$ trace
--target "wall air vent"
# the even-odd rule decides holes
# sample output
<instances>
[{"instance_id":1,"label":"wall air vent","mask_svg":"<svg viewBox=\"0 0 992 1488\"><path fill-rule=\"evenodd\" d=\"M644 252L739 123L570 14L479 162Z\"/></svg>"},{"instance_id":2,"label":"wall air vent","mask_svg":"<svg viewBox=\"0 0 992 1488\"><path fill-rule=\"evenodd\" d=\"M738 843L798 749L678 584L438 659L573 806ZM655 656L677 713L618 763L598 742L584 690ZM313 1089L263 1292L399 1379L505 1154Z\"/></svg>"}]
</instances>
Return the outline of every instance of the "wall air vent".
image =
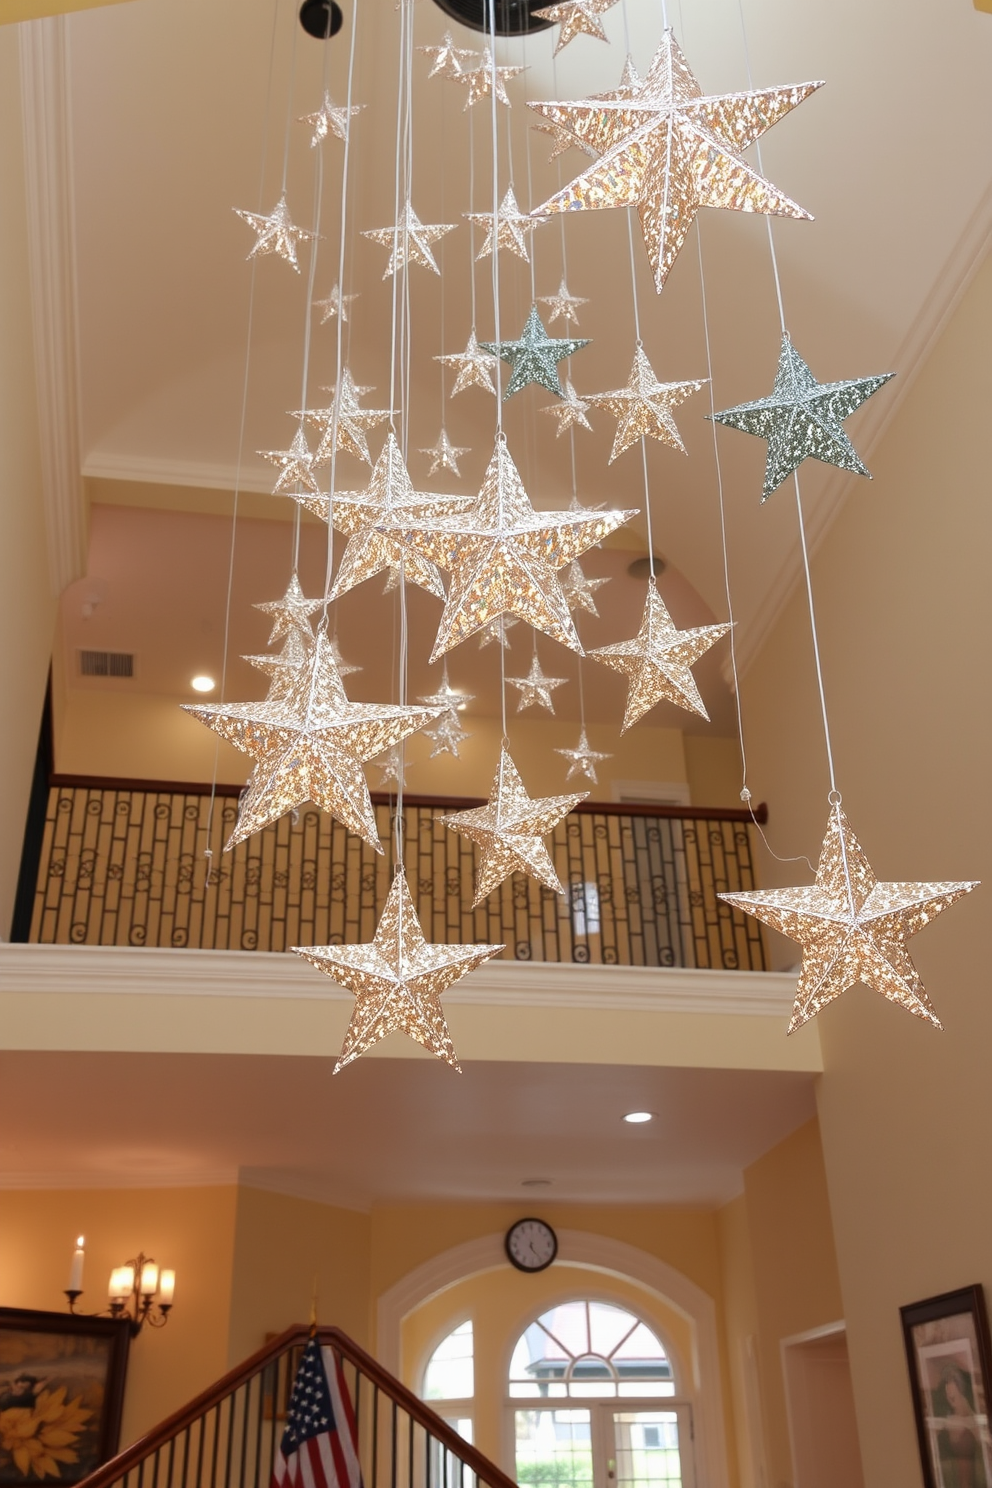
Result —
<instances>
[{"instance_id":1,"label":"wall air vent","mask_svg":"<svg viewBox=\"0 0 992 1488\"><path fill-rule=\"evenodd\" d=\"M92 677L134 678L134 654L93 650L80 650L79 655L79 665L80 675Z\"/></svg>"}]
</instances>

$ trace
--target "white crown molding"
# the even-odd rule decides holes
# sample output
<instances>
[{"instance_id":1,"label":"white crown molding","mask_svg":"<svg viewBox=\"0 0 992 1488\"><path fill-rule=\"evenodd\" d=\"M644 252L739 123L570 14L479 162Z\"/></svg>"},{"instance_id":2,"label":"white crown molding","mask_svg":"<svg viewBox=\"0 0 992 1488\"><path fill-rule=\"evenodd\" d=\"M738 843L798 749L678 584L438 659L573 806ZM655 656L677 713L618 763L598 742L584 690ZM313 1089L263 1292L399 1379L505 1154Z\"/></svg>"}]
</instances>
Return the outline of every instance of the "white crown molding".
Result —
<instances>
[{"instance_id":1,"label":"white crown molding","mask_svg":"<svg viewBox=\"0 0 992 1488\"><path fill-rule=\"evenodd\" d=\"M51 582L55 594L85 574L87 559L86 509L80 466L78 335L76 313L75 250L71 125L65 17L55 16L24 23L19 27L27 217L42 486Z\"/></svg>"},{"instance_id":2,"label":"white crown molding","mask_svg":"<svg viewBox=\"0 0 992 1488\"><path fill-rule=\"evenodd\" d=\"M292 954L139 947L104 947L2 943L0 947L0 994L101 996L106 994L254 998L293 1000L351 1001L351 994ZM501 961L490 961L445 994L448 1004L508 1007L516 1006L595 1010L781 1017L791 1009L795 993L795 973L732 971Z\"/></svg>"},{"instance_id":3,"label":"white crown molding","mask_svg":"<svg viewBox=\"0 0 992 1488\"><path fill-rule=\"evenodd\" d=\"M79 1190L123 1189L132 1190L154 1190L238 1186L239 1180L238 1168L212 1170L166 1171L143 1169L131 1171L117 1167L110 1169L100 1169L69 1171L17 1172L9 1170L0 1174L0 1191Z\"/></svg>"},{"instance_id":4,"label":"white crown molding","mask_svg":"<svg viewBox=\"0 0 992 1488\"><path fill-rule=\"evenodd\" d=\"M272 495L272 477L261 470L230 465L222 465L152 456L122 454L97 449L87 453L82 468L83 477L90 479L102 479L233 492L235 490Z\"/></svg>"}]
</instances>

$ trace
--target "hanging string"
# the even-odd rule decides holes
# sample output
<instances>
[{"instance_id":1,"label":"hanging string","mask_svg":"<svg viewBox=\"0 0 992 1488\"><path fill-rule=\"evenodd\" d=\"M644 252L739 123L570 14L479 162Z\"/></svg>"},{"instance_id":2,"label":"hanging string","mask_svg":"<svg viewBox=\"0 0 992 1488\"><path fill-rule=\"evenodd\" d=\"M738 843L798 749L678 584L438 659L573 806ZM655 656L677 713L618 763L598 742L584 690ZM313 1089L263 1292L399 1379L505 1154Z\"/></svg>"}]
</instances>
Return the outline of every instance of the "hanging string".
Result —
<instances>
[{"instance_id":1,"label":"hanging string","mask_svg":"<svg viewBox=\"0 0 992 1488\"><path fill-rule=\"evenodd\" d=\"M287 107L284 136L284 148L281 187L281 196L285 197L287 189L288 177L288 169L292 123L293 99L295 84L298 27L294 26L292 34L289 85L287 95Z\"/></svg>"},{"instance_id":2,"label":"hanging string","mask_svg":"<svg viewBox=\"0 0 992 1488\"><path fill-rule=\"evenodd\" d=\"M313 298L320 238L319 229L321 219L323 190L323 153L316 149L314 202L312 219L315 233L310 245L310 259L307 282L304 333L303 363L302 367L300 409L308 409L309 387L309 372L313 311ZM293 519L293 552L292 567L294 572L298 571L302 518L302 507L300 501L295 501ZM326 71L326 56L325 52L325 75Z\"/></svg>"},{"instance_id":3,"label":"hanging string","mask_svg":"<svg viewBox=\"0 0 992 1488\"><path fill-rule=\"evenodd\" d=\"M492 203L494 227L498 217L498 117L495 12L495 0L485 0L488 6L490 45L490 80L492 139ZM494 343L498 345L501 340L499 272L498 267L498 255L494 246L492 257L492 276L494 323ZM503 440L502 406L502 359L497 355L495 368L497 411L497 435L499 442Z\"/></svg>"},{"instance_id":4,"label":"hanging string","mask_svg":"<svg viewBox=\"0 0 992 1488\"><path fill-rule=\"evenodd\" d=\"M475 224L470 215L469 222L471 313L471 324L473 335L476 331L476 285L475 262ZM469 172L469 214L475 212L475 166L474 143L474 108L469 109L469 133L470 149Z\"/></svg>"}]
</instances>

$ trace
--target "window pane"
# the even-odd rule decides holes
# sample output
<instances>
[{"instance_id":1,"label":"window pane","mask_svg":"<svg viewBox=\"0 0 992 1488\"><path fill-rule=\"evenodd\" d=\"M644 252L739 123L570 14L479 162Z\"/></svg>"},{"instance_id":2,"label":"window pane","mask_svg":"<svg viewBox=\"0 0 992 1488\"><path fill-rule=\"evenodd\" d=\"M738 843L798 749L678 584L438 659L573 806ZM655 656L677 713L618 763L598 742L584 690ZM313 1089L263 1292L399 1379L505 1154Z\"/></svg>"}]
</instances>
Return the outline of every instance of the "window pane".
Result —
<instances>
[{"instance_id":1,"label":"window pane","mask_svg":"<svg viewBox=\"0 0 992 1488\"><path fill-rule=\"evenodd\" d=\"M462 1436L465 1441L471 1444L473 1441L473 1421L471 1417L455 1417L444 1415L443 1419Z\"/></svg>"},{"instance_id":2,"label":"window pane","mask_svg":"<svg viewBox=\"0 0 992 1488\"><path fill-rule=\"evenodd\" d=\"M622 1397L669 1397L674 1396L676 1392L674 1383L671 1379L665 1380L638 1379L619 1383L617 1394Z\"/></svg>"},{"instance_id":3,"label":"window pane","mask_svg":"<svg viewBox=\"0 0 992 1488\"><path fill-rule=\"evenodd\" d=\"M589 1411L570 1409L531 1410L519 1410L515 1413L516 1427L516 1479L521 1488L592 1488L591 1425Z\"/></svg>"},{"instance_id":4,"label":"window pane","mask_svg":"<svg viewBox=\"0 0 992 1488\"><path fill-rule=\"evenodd\" d=\"M617 1412L614 1417L617 1471L616 1488L683 1488L679 1442L678 1417L674 1411L640 1411L636 1412Z\"/></svg>"},{"instance_id":5,"label":"window pane","mask_svg":"<svg viewBox=\"0 0 992 1488\"><path fill-rule=\"evenodd\" d=\"M473 1342L473 1327L471 1319L449 1334L436 1349L429 1362L425 1374L423 1397L428 1400L454 1399L458 1400L469 1399L474 1395Z\"/></svg>"},{"instance_id":6,"label":"window pane","mask_svg":"<svg viewBox=\"0 0 992 1488\"><path fill-rule=\"evenodd\" d=\"M626 1309L603 1303L577 1299L552 1309L528 1327L518 1341L511 1360L510 1379L515 1385L537 1383L541 1397L554 1397L566 1393L574 1396L661 1395L674 1393L673 1371L663 1346L653 1331ZM511 1395L532 1395L532 1390L511 1388Z\"/></svg>"},{"instance_id":7,"label":"window pane","mask_svg":"<svg viewBox=\"0 0 992 1488\"><path fill-rule=\"evenodd\" d=\"M591 1346L594 1351L608 1357L621 1341L637 1324L637 1319L624 1309L592 1301L589 1305L591 1332Z\"/></svg>"}]
</instances>

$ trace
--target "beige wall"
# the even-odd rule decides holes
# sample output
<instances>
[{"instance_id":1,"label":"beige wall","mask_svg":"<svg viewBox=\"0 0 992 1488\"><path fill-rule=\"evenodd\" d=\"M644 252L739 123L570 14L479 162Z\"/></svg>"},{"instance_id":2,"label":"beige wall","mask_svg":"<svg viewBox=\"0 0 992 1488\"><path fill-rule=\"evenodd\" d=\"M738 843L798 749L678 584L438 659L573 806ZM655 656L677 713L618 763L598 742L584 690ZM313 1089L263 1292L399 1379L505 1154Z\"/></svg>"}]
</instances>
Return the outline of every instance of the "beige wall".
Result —
<instances>
[{"instance_id":1,"label":"beige wall","mask_svg":"<svg viewBox=\"0 0 992 1488\"><path fill-rule=\"evenodd\" d=\"M813 575L834 747L845 807L881 879L914 880L990 878L991 743L988 639L992 629L988 412L992 404L992 262L985 262L871 460L875 481L857 484L814 558ZM992 1290L992 1191L985 1179L985 1138L992 1115L988 1062L992 1038L992 1000L987 989L988 887L956 905L911 943L910 950L946 1028L941 1034L863 988L852 989L819 1017L825 1068L819 1105L867 1488L913 1487L921 1482L899 1322L899 1305L980 1280ZM797 594L741 686L754 786L770 801L776 852L817 854L827 815L825 769L804 603ZM796 883L796 865L764 864L765 882ZM783 942L780 956L794 961L796 948Z\"/></svg>"}]
</instances>

